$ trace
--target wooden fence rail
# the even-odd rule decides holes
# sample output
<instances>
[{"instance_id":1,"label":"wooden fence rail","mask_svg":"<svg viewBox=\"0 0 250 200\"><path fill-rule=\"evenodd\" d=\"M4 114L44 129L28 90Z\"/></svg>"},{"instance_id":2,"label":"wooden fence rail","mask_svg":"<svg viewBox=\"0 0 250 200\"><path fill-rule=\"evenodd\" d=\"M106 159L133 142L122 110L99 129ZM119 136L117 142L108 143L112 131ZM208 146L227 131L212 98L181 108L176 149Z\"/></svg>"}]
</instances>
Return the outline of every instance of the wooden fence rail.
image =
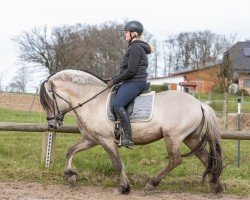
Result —
<instances>
[{"instance_id":1,"label":"wooden fence rail","mask_svg":"<svg viewBox=\"0 0 250 200\"><path fill-rule=\"evenodd\" d=\"M51 130L45 125L38 124L24 123L14 123L4 122L0 122L0 131L11 131L30 132L43 132L48 131L64 133L81 133L76 125L64 125L59 128L60 129L55 130ZM221 136L222 139L226 139L243 140L250 140L250 131L222 131Z\"/></svg>"}]
</instances>

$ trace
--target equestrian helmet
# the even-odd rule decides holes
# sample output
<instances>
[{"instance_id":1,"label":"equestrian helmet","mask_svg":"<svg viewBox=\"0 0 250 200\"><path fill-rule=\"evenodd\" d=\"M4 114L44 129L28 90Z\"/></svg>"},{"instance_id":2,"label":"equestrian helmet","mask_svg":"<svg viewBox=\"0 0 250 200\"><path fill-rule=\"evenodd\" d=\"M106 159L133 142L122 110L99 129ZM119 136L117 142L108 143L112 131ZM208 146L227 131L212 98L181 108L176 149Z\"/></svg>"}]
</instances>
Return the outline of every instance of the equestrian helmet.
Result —
<instances>
[{"instance_id":1,"label":"equestrian helmet","mask_svg":"<svg viewBox=\"0 0 250 200\"><path fill-rule=\"evenodd\" d=\"M143 25L138 21L130 21L127 23L126 24L123 29L123 31L137 32L140 36L141 35L143 31Z\"/></svg>"}]
</instances>

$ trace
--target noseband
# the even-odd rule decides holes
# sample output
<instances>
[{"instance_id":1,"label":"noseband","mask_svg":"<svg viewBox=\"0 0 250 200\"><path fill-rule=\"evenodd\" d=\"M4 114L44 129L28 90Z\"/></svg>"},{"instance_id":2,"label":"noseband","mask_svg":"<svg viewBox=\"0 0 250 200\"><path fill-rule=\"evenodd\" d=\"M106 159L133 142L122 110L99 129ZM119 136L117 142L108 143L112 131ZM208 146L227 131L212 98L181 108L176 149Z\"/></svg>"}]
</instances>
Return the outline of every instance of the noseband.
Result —
<instances>
[{"instance_id":1,"label":"noseband","mask_svg":"<svg viewBox=\"0 0 250 200\"><path fill-rule=\"evenodd\" d=\"M48 91L52 93L53 103L54 117L48 117L45 119L49 120L53 120L53 119L57 121L63 122L64 116L67 113L78 108L83 106L85 104L92 100L102 93L108 89L109 88L106 88L95 95L89 99L81 103L78 103L78 105L73 107L71 106L73 105L64 98L57 93L55 91L53 87L54 86L52 82L51 83L51 90ZM56 96L63 100L64 101L69 105L69 108L63 111L60 111L58 105L56 98ZM57 113L56 115L56 111L57 109Z\"/></svg>"}]
</instances>

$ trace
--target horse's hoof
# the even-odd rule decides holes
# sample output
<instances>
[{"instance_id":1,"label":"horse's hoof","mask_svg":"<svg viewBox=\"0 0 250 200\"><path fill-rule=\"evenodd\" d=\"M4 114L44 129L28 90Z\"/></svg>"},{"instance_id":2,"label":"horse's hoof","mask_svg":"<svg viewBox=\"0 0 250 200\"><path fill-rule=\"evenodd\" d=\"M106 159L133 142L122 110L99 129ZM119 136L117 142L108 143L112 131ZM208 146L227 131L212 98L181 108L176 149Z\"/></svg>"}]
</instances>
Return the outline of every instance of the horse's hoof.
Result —
<instances>
[{"instance_id":1,"label":"horse's hoof","mask_svg":"<svg viewBox=\"0 0 250 200\"><path fill-rule=\"evenodd\" d=\"M76 175L74 175L68 178L68 180L69 184L74 187L76 186Z\"/></svg>"},{"instance_id":2,"label":"horse's hoof","mask_svg":"<svg viewBox=\"0 0 250 200\"><path fill-rule=\"evenodd\" d=\"M128 184L126 185L120 185L119 189L119 193L125 195L129 194L131 190L130 185Z\"/></svg>"},{"instance_id":3,"label":"horse's hoof","mask_svg":"<svg viewBox=\"0 0 250 200\"><path fill-rule=\"evenodd\" d=\"M156 187L153 185L149 183L147 183L144 189L144 192L149 192L155 190Z\"/></svg>"},{"instance_id":4,"label":"horse's hoof","mask_svg":"<svg viewBox=\"0 0 250 200\"><path fill-rule=\"evenodd\" d=\"M223 187L220 185L216 187L211 189L212 193L214 194L218 194L222 192L223 191Z\"/></svg>"},{"instance_id":5,"label":"horse's hoof","mask_svg":"<svg viewBox=\"0 0 250 200\"><path fill-rule=\"evenodd\" d=\"M218 194L223 191L223 188L221 184L219 183L212 184L210 183L211 188L211 192L214 194Z\"/></svg>"},{"instance_id":6,"label":"horse's hoof","mask_svg":"<svg viewBox=\"0 0 250 200\"><path fill-rule=\"evenodd\" d=\"M74 170L70 169L66 169L64 172L64 175L67 179L71 186L76 186L76 182L77 172Z\"/></svg>"}]
</instances>

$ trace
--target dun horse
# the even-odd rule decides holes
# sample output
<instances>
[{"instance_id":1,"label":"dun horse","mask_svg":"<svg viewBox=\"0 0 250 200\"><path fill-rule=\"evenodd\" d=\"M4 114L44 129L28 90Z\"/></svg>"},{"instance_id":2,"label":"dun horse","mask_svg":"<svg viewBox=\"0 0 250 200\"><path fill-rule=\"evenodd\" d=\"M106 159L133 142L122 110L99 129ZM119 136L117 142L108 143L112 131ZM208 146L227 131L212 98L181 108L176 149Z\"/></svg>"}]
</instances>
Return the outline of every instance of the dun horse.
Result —
<instances>
[{"instance_id":1,"label":"dun horse","mask_svg":"<svg viewBox=\"0 0 250 200\"><path fill-rule=\"evenodd\" d=\"M182 163L182 156L180 152L180 146L183 141L191 150L190 155L195 154L205 166L205 171L202 178L203 182L207 175L209 175L209 182L212 192L217 193L223 190L219 180L222 169L220 134L214 111L207 105L199 101L190 95L179 91L168 91L155 94L154 107L152 119L148 122L132 123L133 141L136 145L144 145L154 142L163 138L165 142L169 160L165 167L151 178L146 184L145 190L152 190L157 186L163 177L176 167ZM76 70L64 70L55 74L42 83L40 90L40 100L47 115L47 122L49 127L55 129L63 123L63 116L72 109L76 116L78 126L84 137L69 149L66 156L66 164L64 173L70 183L75 185L76 179L76 173L72 166L72 160L75 153L91 148L97 145L101 145L108 154L112 162L120 177L120 181L119 192L127 195L130 191L130 186L129 181L126 175L120 158L117 146L114 142L114 125L108 122L106 116L106 101L110 90L107 89L107 85L103 80L88 72ZM208 142L210 152L208 152L205 147ZM206 133L201 133L204 127Z\"/></svg>"}]
</instances>

